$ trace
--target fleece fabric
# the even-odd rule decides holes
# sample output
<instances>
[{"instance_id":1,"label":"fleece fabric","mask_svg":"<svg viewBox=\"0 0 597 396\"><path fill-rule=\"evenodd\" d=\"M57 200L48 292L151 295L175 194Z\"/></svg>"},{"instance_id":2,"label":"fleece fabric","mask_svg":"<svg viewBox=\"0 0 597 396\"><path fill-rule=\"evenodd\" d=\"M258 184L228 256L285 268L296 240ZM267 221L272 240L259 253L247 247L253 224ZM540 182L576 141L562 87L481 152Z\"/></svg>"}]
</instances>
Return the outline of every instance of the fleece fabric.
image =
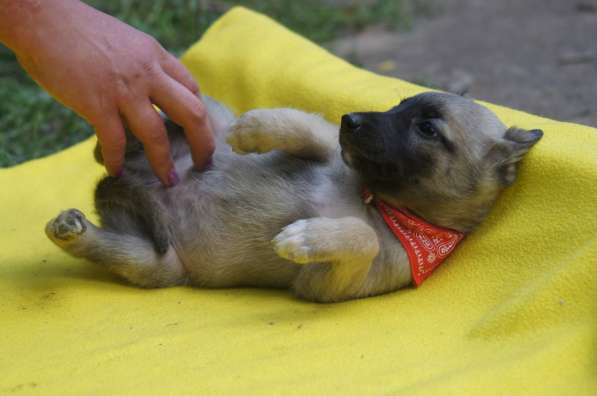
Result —
<instances>
[{"instance_id":1,"label":"fleece fabric","mask_svg":"<svg viewBox=\"0 0 597 396\"><path fill-rule=\"evenodd\" d=\"M542 129L546 134L523 163L517 183L503 195L489 217L421 287L406 289L383 296L325 306L296 300L286 291L247 289L210 290L182 287L147 291L126 285L92 264L67 256L45 238L43 225L63 208L76 207L93 217L92 190L104 170L91 159L94 138L52 156L0 171L0 394L85 395L176 395L195 394L322 395L383 394L420 395L597 395L597 130L584 126L553 121L502 107L489 105L506 124ZM254 108L289 106L323 114L336 123L344 112L387 109L402 99L426 88L360 70L261 15L236 7L223 17L181 58L198 80L204 92L228 104L238 113Z\"/></svg>"}]
</instances>

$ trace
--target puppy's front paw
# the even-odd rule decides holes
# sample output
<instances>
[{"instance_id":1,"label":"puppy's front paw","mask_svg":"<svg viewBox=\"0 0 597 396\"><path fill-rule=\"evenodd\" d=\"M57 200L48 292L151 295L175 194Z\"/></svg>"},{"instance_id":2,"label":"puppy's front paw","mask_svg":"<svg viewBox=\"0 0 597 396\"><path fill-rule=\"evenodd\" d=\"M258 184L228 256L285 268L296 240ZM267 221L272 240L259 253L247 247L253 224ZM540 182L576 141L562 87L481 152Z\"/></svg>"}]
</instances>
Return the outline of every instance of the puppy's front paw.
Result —
<instances>
[{"instance_id":1,"label":"puppy's front paw","mask_svg":"<svg viewBox=\"0 0 597 396\"><path fill-rule=\"evenodd\" d=\"M286 259L297 263L304 264L311 262L311 251L312 249L308 242L306 233L307 229L307 220L300 220L285 227L273 240L274 249L279 256Z\"/></svg>"},{"instance_id":2,"label":"puppy's front paw","mask_svg":"<svg viewBox=\"0 0 597 396\"><path fill-rule=\"evenodd\" d=\"M227 143L232 147L233 151L239 154L258 153L265 153L274 149L273 139L275 138L266 130L266 125L262 122L262 118L268 116L263 113L268 110L253 110L244 114L231 126L226 139Z\"/></svg>"},{"instance_id":3,"label":"puppy's front paw","mask_svg":"<svg viewBox=\"0 0 597 396\"><path fill-rule=\"evenodd\" d=\"M45 229L46 234L51 240L60 245L70 242L76 239L86 232L87 228L85 217L83 213L76 209L70 209L60 213L57 217L48 222Z\"/></svg>"},{"instance_id":4,"label":"puppy's front paw","mask_svg":"<svg viewBox=\"0 0 597 396\"><path fill-rule=\"evenodd\" d=\"M273 240L274 250L281 257L299 264L305 264L309 263L335 260L338 256L337 251L342 241L334 240L334 229L336 226L333 220L322 218L314 218L316 219L299 220L285 227Z\"/></svg>"}]
</instances>

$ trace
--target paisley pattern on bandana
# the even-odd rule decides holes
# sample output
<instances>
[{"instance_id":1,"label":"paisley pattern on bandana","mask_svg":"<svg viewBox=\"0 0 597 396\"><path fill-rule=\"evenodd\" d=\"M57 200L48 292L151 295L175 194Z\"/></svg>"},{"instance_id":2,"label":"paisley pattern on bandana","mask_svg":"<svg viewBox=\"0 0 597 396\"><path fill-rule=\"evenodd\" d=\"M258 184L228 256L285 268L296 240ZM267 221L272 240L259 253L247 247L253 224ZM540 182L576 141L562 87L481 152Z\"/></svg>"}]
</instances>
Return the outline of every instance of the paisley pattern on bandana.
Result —
<instances>
[{"instance_id":1,"label":"paisley pattern on bandana","mask_svg":"<svg viewBox=\"0 0 597 396\"><path fill-rule=\"evenodd\" d=\"M381 200L375 199L371 193L365 190L363 194L366 204L373 202L391 231L399 240L407 253L414 283L418 286L448 257L464 237L464 233L450 229L435 226L414 215L407 210L393 207Z\"/></svg>"}]
</instances>

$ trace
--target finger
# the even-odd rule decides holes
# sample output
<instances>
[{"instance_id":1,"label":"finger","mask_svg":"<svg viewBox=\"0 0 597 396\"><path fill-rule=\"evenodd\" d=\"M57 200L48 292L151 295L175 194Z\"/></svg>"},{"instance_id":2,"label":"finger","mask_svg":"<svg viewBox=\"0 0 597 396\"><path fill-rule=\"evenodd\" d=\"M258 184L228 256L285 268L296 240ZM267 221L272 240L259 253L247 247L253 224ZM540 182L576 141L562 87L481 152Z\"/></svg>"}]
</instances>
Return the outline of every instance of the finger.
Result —
<instances>
[{"instance_id":1,"label":"finger","mask_svg":"<svg viewBox=\"0 0 597 396\"><path fill-rule=\"evenodd\" d=\"M172 55L168 53L165 59L161 64L163 70L172 78L181 84L189 90L194 94L197 95L199 94L199 87L197 83L191 74L181 62L176 58Z\"/></svg>"},{"instance_id":2,"label":"finger","mask_svg":"<svg viewBox=\"0 0 597 396\"><path fill-rule=\"evenodd\" d=\"M205 107L201 100L167 75L163 75L155 79L150 94L153 101L177 124L183 127L186 137L191 149L191 153L196 167L199 169L203 169L210 159L215 148L215 144Z\"/></svg>"},{"instance_id":3,"label":"finger","mask_svg":"<svg viewBox=\"0 0 597 396\"><path fill-rule=\"evenodd\" d=\"M115 115L106 117L100 121L93 123L95 130L101 149L104 165L111 176L120 176L123 168L126 143L126 136L122 121L117 113Z\"/></svg>"},{"instance_id":4,"label":"finger","mask_svg":"<svg viewBox=\"0 0 597 396\"><path fill-rule=\"evenodd\" d=\"M176 184L178 180L170 153L170 145L168 140L165 126L163 121L151 104L149 100L123 106L123 114L127 121L131 132L143 143L145 154L155 174L165 186L172 186Z\"/></svg>"}]
</instances>

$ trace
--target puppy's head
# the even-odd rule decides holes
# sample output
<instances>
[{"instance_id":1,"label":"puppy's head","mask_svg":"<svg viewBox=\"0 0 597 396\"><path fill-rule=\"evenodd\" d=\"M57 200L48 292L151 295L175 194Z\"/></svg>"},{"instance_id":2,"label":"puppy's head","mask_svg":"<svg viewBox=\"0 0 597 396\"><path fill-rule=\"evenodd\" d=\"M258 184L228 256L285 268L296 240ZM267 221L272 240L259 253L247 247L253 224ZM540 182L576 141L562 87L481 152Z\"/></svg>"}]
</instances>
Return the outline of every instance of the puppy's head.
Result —
<instances>
[{"instance_id":1,"label":"puppy's head","mask_svg":"<svg viewBox=\"0 0 597 396\"><path fill-rule=\"evenodd\" d=\"M439 93L424 93L404 100L397 106L386 112L349 113L343 116L340 131L340 142L344 161L361 175L364 184L371 190L393 205L407 207L433 224L469 232L485 217L501 190L515 181L518 163L543 134L540 130L527 131L512 127L508 128L489 110L471 100L456 95Z\"/></svg>"}]
</instances>

